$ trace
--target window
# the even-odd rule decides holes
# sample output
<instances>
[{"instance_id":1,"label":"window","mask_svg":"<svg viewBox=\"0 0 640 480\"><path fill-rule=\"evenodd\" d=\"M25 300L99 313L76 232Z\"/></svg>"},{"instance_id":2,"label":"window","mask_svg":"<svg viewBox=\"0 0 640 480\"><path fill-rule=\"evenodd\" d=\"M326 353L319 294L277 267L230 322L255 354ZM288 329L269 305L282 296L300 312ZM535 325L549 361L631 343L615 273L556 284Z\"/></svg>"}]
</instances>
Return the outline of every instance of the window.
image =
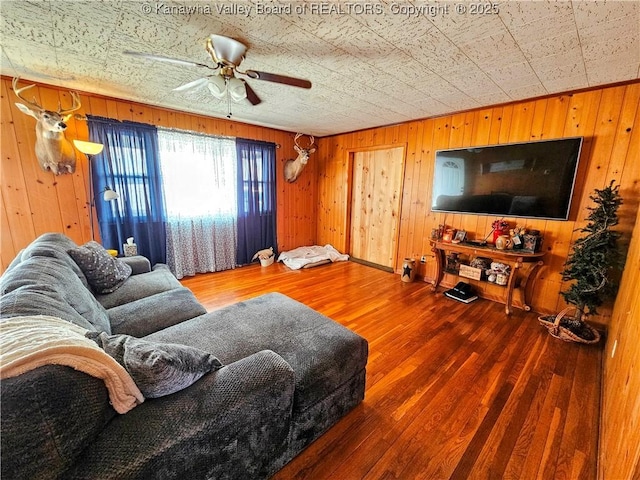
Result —
<instances>
[{"instance_id":1,"label":"window","mask_svg":"<svg viewBox=\"0 0 640 480\"><path fill-rule=\"evenodd\" d=\"M237 215L236 201L237 197L236 191L237 179L235 140L226 138L221 138L181 131L158 129L159 154L165 195L167 214L169 218L233 217Z\"/></svg>"},{"instance_id":2,"label":"window","mask_svg":"<svg viewBox=\"0 0 640 480\"><path fill-rule=\"evenodd\" d=\"M104 151L96 160L92 175L94 190L99 192L106 184L121 195L117 202L97 202L96 206L103 242L116 247L133 235L142 254L146 254L154 263L167 263L178 278L198 272L217 271L248 263L256 251L276 245L275 200L275 143L206 135L195 132L159 128L149 125L88 116L90 138L105 145Z\"/></svg>"}]
</instances>

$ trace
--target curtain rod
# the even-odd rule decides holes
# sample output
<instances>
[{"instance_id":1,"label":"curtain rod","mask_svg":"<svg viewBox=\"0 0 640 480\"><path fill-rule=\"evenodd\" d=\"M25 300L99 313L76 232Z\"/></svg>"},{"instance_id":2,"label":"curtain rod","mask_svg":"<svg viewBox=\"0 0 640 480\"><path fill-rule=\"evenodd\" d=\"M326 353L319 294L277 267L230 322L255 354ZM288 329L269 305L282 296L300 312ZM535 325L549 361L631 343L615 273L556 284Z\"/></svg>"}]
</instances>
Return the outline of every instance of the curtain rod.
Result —
<instances>
[{"instance_id":1,"label":"curtain rod","mask_svg":"<svg viewBox=\"0 0 640 480\"><path fill-rule=\"evenodd\" d=\"M212 138L224 139L235 140L235 137L230 136L218 135L214 135L196 131L182 129L162 127L158 126L157 129L162 131L173 132L203 137Z\"/></svg>"},{"instance_id":2,"label":"curtain rod","mask_svg":"<svg viewBox=\"0 0 640 480\"><path fill-rule=\"evenodd\" d=\"M241 137L236 137L220 135L214 135L196 131L158 126L134 121L113 119L106 117L95 116L90 114L85 116L85 120L90 119L97 122L106 123L115 123L126 124L139 127L185 134L210 138L235 140ZM248 140L260 142L268 144L274 144L278 149L282 146L277 143L260 140L246 139Z\"/></svg>"},{"instance_id":3,"label":"curtain rod","mask_svg":"<svg viewBox=\"0 0 640 480\"><path fill-rule=\"evenodd\" d=\"M165 131L183 133L197 136L201 136L211 138L227 139L234 140L238 139L243 140L248 140L254 142L262 143L266 144L275 145L276 148L280 148L282 146L280 144L273 142L263 141L265 140L246 139L242 137L236 137L220 135L214 135L196 131L175 128L171 128L158 126L156 129Z\"/></svg>"}]
</instances>

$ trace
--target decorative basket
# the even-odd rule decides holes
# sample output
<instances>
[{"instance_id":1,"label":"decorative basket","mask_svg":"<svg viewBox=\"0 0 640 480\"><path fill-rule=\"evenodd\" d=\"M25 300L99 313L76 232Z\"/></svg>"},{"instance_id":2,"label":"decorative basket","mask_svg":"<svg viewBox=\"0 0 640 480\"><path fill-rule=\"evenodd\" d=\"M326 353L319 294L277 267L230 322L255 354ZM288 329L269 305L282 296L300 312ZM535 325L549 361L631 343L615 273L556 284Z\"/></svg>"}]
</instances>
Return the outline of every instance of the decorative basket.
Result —
<instances>
[{"instance_id":1,"label":"decorative basket","mask_svg":"<svg viewBox=\"0 0 640 480\"><path fill-rule=\"evenodd\" d=\"M592 340L586 340L576 335L569 329L560 325L561 320L571 312L575 310L573 307L567 307L556 315L553 321L550 321L551 316L542 316L538 317L539 323L548 329L550 335L556 338L558 338L564 341L589 344L594 344L599 342L600 338L599 332L585 322L585 326L590 330L594 337Z\"/></svg>"},{"instance_id":2,"label":"decorative basket","mask_svg":"<svg viewBox=\"0 0 640 480\"><path fill-rule=\"evenodd\" d=\"M269 266L274 263L274 257L273 255L265 259L260 258L260 263L262 267L266 267Z\"/></svg>"}]
</instances>

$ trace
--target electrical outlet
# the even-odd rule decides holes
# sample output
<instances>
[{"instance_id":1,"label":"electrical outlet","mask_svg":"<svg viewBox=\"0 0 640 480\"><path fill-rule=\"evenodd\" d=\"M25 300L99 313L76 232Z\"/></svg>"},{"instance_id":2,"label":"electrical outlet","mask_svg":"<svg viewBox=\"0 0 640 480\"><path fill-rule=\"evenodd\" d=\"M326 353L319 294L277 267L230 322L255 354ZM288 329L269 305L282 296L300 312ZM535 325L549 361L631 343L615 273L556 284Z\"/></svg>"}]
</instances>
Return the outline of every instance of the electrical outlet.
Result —
<instances>
[{"instance_id":1,"label":"electrical outlet","mask_svg":"<svg viewBox=\"0 0 640 480\"><path fill-rule=\"evenodd\" d=\"M426 255L422 255L420 262L424 264L425 262L426 264L427 259Z\"/></svg>"},{"instance_id":2,"label":"electrical outlet","mask_svg":"<svg viewBox=\"0 0 640 480\"><path fill-rule=\"evenodd\" d=\"M611 358L613 359L615 355L618 340L616 339L614 342L611 353Z\"/></svg>"}]
</instances>

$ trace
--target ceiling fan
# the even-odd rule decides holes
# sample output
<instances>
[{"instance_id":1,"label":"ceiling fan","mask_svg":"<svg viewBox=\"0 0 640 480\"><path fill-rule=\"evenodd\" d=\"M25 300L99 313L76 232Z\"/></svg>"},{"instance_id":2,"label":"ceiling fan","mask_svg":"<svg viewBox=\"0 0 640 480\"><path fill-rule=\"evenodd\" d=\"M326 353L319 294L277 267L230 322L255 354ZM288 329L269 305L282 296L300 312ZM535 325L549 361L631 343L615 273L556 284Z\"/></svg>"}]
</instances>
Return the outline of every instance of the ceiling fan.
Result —
<instances>
[{"instance_id":1,"label":"ceiling fan","mask_svg":"<svg viewBox=\"0 0 640 480\"><path fill-rule=\"evenodd\" d=\"M254 80L261 80L309 89L312 85L310 81L293 77L254 70L241 71L238 67L243 60L247 48L243 43L231 38L215 34L211 34L206 41L205 49L212 59L215 65L211 65L151 54L129 51L122 52L125 54L184 66L204 68L215 71L212 74L177 87L172 90L177 91L188 91L206 86L214 97L220 99L227 98L228 113L227 117L231 118L231 101L240 101L246 98L252 105L258 105L262 101L244 78L236 78L236 74L245 76Z\"/></svg>"}]
</instances>

